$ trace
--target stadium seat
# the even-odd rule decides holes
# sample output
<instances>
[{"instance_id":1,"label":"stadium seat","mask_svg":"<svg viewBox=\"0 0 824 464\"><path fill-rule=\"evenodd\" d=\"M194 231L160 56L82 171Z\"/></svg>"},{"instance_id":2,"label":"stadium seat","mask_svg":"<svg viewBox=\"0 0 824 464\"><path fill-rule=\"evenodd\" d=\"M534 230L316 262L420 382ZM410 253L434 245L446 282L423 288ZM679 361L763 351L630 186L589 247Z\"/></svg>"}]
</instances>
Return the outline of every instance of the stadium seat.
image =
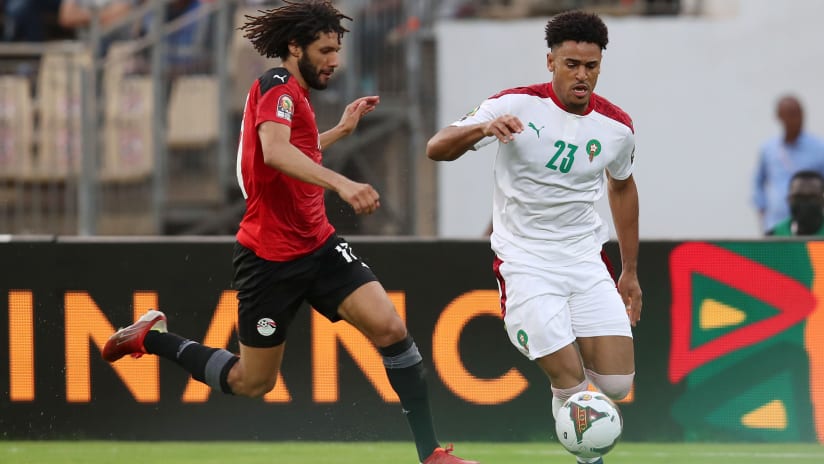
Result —
<instances>
[{"instance_id":1,"label":"stadium seat","mask_svg":"<svg viewBox=\"0 0 824 464\"><path fill-rule=\"evenodd\" d=\"M82 147L82 116L81 87L84 77L90 70L91 56L87 53L74 53L46 52L42 58L37 79L36 106L39 113L39 125L37 133L38 153L31 177L36 179L49 180L61 179L78 173L80 164Z\"/></svg>"},{"instance_id":2,"label":"stadium seat","mask_svg":"<svg viewBox=\"0 0 824 464\"><path fill-rule=\"evenodd\" d=\"M100 172L102 181L117 182L139 182L149 178L154 167L154 155L152 134L153 100L153 85L150 77L131 76L122 79L118 82L110 82L112 92L116 91L118 96L114 103L107 101L104 128L104 150Z\"/></svg>"},{"instance_id":3,"label":"stadium seat","mask_svg":"<svg viewBox=\"0 0 824 464\"><path fill-rule=\"evenodd\" d=\"M169 102L168 113L168 146L174 150L184 150L205 148L215 143L218 136L218 119L217 115L218 85L216 77L209 75L185 75L177 77L172 86Z\"/></svg>"},{"instance_id":4,"label":"stadium seat","mask_svg":"<svg viewBox=\"0 0 824 464\"><path fill-rule=\"evenodd\" d=\"M32 165L33 121L34 123L33 105L30 82L26 77L6 75L0 77L0 180L11 180L27 178L31 173Z\"/></svg>"},{"instance_id":5,"label":"stadium seat","mask_svg":"<svg viewBox=\"0 0 824 464\"><path fill-rule=\"evenodd\" d=\"M136 67L136 42L132 41L119 41L113 43L109 46L103 66L103 82L105 117L107 118L117 117L123 106L119 100L121 96L121 84L126 77L133 72Z\"/></svg>"}]
</instances>

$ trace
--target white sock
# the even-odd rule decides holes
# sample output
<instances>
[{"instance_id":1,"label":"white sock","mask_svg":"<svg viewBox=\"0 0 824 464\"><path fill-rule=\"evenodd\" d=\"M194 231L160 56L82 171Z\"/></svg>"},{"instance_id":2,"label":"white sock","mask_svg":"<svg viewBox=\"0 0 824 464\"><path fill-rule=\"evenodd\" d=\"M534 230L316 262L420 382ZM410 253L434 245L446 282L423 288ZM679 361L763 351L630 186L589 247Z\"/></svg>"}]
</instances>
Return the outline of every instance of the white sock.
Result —
<instances>
[{"instance_id":1,"label":"white sock","mask_svg":"<svg viewBox=\"0 0 824 464\"><path fill-rule=\"evenodd\" d=\"M553 417L556 417L559 410L565 401L576 393L586 390L589 383L586 379L583 382L576 386L567 389L563 389L552 387L551 388L553 394L552 407Z\"/></svg>"}]
</instances>

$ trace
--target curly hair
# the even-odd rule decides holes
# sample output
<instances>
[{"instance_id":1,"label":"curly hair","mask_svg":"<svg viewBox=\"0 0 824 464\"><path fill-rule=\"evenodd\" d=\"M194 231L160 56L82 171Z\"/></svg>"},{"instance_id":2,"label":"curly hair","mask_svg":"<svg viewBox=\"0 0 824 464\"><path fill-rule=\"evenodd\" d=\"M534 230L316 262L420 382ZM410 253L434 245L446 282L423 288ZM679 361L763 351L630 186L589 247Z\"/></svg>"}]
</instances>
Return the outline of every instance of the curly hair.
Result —
<instances>
[{"instance_id":1,"label":"curly hair","mask_svg":"<svg viewBox=\"0 0 824 464\"><path fill-rule=\"evenodd\" d=\"M602 50L606 49L608 41L608 31L606 26L602 20L598 15L575 10L561 13L549 20L545 29L547 45L550 49L567 41L584 42L598 44Z\"/></svg>"},{"instance_id":2,"label":"curly hair","mask_svg":"<svg viewBox=\"0 0 824 464\"><path fill-rule=\"evenodd\" d=\"M352 20L352 18L343 14L333 6L329 0L308 0L304 2L298 2L290 0L283 0L284 6L265 11L260 11L261 15L257 16L245 15L248 20L239 30L245 31L244 37L250 40L253 46L260 54L269 58L277 57L283 59L289 56L289 44L293 42L303 48L315 41L320 33L337 33L339 42L345 32L349 32L341 23L342 19Z\"/></svg>"}]
</instances>

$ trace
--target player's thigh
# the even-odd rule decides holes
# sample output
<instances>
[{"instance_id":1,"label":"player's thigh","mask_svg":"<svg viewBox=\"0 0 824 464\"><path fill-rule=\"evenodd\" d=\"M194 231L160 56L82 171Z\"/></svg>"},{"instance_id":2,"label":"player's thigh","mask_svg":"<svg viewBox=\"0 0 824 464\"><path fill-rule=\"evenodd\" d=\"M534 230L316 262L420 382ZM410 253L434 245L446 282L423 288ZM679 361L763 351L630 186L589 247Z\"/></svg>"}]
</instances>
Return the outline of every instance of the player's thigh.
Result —
<instances>
[{"instance_id":1,"label":"player's thigh","mask_svg":"<svg viewBox=\"0 0 824 464\"><path fill-rule=\"evenodd\" d=\"M577 275L573 281L577 284L574 292L569 302L572 326L585 367L601 374L631 374L634 370L634 352L631 326L626 311L626 306L623 302L608 271L600 258L594 258L574 268Z\"/></svg>"},{"instance_id":2,"label":"player's thigh","mask_svg":"<svg viewBox=\"0 0 824 464\"><path fill-rule=\"evenodd\" d=\"M579 352L574 344L569 344L550 354L549 354L536 359L535 362L545 373L554 387L563 389L575 387L581 383L585 377Z\"/></svg>"},{"instance_id":3,"label":"player's thigh","mask_svg":"<svg viewBox=\"0 0 824 464\"><path fill-rule=\"evenodd\" d=\"M274 386L281 366L285 349L285 343L272 347L261 348L248 346L240 343L240 358L231 371L227 380L235 393L245 392L249 389L262 389L267 392Z\"/></svg>"},{"instance_id":4,"label":"player's thigh","mask_svg":"<svg viewBox=\"0 0 824 464\"><path fill-rule=\"evenodd\" d=\"M233 262L235 272L232 286L237 290L238 308L238 337L241 344L248 347L267 348L278 346L284 342L293 319L304 303L305 295L308 291L313 264L310 258L303 258L289 262L272 262L258 257L250 250L236 243Z\"/></svg>"},{"instance_id":5,"label":"player's thigh","mask_svg":"<svg viewBox=\"0 0 824 464\"><path fill-rule=\"evenodd\" d=\"M634 352L633 339L625 336L580 337L577 341L585 367L600 374L609 375L627 375L635 372Z\"/></svg>"},{"instance_id":6,"label":"player's thigh","mask_svg":"<svg viewBox=\"0 0 824 464\"><path fill-rule=\"evenodd\" d=\"M358 256L350 245L342 238L334 236L332 244L319 259L321 272L314 281L307 295L307 300L315 309L333 322L343 319L350 323L370 339L376 346L386 346L402 339L406 334L405 325L398 315L386 292L372 271Z\"/></svg>"},{"instance_id":7,"label":"player's thigh","mask_svg":"<svg viewBox=\"0 0 824 464\"><path fill-rule=\"evenodd\" d=\"M341 304L337 313L345 320L356 328L368 338L377 346L382 347L388 346L403 339L407 333L405 325L385 291L379 282L373 281L363 285L350 294Z\"/></svg>"}]
</instances>

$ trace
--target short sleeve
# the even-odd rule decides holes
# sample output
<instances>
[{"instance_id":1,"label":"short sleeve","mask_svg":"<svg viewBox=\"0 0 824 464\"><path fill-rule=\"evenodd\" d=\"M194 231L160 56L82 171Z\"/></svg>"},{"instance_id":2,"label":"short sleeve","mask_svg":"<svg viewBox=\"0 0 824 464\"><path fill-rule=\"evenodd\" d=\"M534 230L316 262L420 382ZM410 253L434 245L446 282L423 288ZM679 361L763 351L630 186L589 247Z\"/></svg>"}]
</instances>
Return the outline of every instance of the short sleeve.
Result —
<instances>
[{"instance_id":1,"label":"short sleeve","mask_svg":"<svg viewBox=\"0 0 824 464\"><path fill-rule=\"evenodd\" d=\"M487 99L478 106L469 112L460 119L452 124L452 126L464 126L487 123L495 119L506 111L501 111L502 99ZM497 140L493 135L482 139L471 148L476 150Z\"/></svg>"},{"instance_id":2,"label":"short sleeve","mask_svg":"<svg viewBox=\"0 0 824 464\"><path fill-rule=\"evenodd\" d=\"M634 134L630 132L621 145L619 154L612 162L608 164L607 169L611 177L617 180L622 180L626 179L632 174L635 156L635 139Z\"/></svg>"},{"instance_id":3,"label":"short sleeve","mask_svg":"<svg viewBox=\"0 0 824 464\"><path fill-rule=\"evenodd\" d=\"M277 86L270 89L262 95L257 108L257 113L255 116L255 125L257 126L266 121L274 121L291 127L295 108L295 102L294 97L288 86Z\"/></svg>"}]
</instances>

